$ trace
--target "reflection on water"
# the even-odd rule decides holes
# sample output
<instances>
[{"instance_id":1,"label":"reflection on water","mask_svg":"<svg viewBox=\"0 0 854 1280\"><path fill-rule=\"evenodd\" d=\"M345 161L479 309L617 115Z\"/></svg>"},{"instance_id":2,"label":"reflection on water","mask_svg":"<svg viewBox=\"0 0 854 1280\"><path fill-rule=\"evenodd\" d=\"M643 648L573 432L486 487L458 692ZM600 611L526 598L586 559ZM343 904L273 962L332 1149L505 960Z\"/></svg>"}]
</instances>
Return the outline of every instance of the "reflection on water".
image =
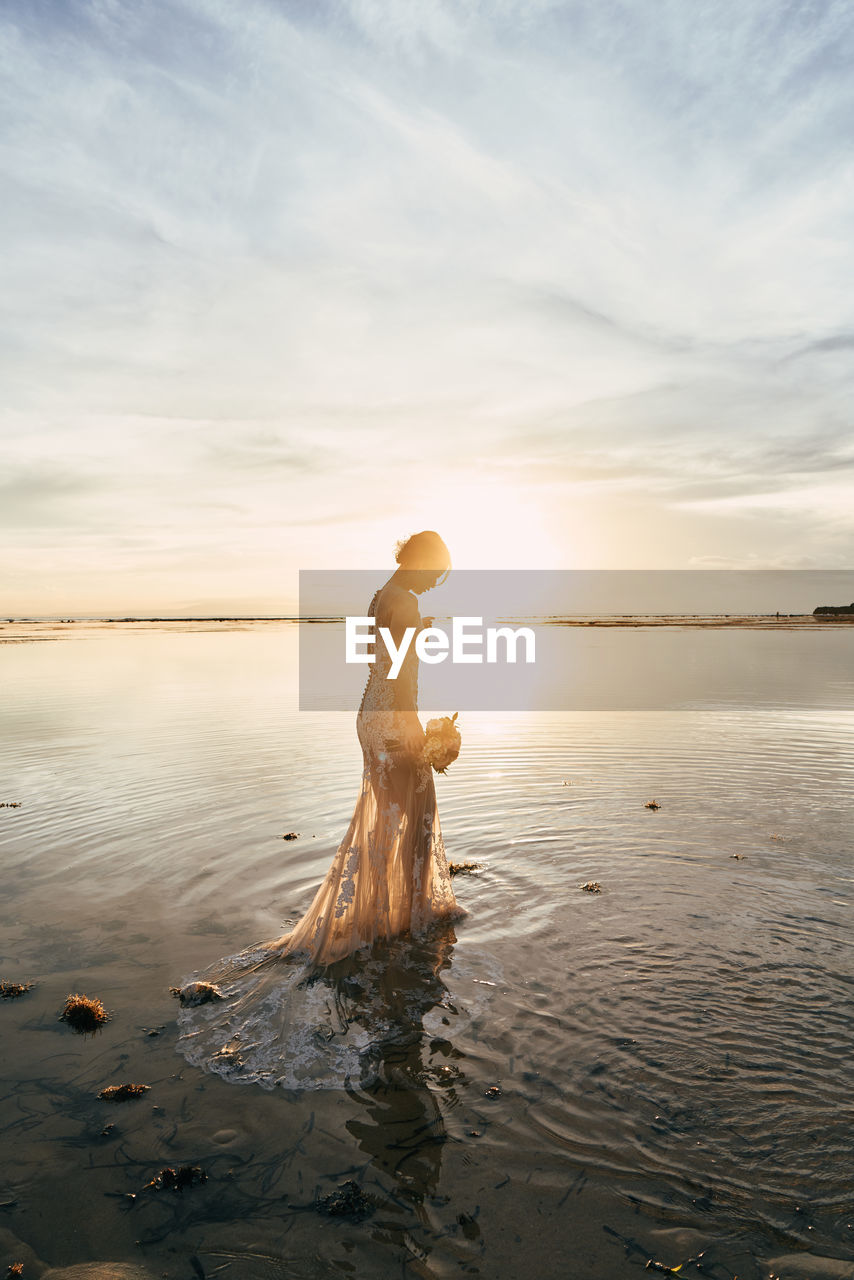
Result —
<instances>
[{"instance_id":1,"label":"reflection on water","mask_svg":"<svg viewBox=\"0 0 854 1280\"><path fill-rule=\"evenodd\" d=\"M178 1048L191 1064L233 1082L294 1091L363 1088L386 1079L397 1064L408 1067L412 1081L424 1076L424 1068L413 1069L412 1047L421 1043L423 1016L437 1004L453 1006L439 973L450 968L454 933L448 925L437 926L416 938L400 938L376 944L319 969L296 956L283 956L276 947L260 944L218 961L181 987Z\"/></svg>"},{"instance_id":2,"label":"reflection on water","mask_svg":"<svg viewBox=\"0 0 854 1280\"><path fill-rule=\"evenodd\" d=\"M280 1064L281 1087L240 1086L187 1064L175 1050L183 1030L169 986L284 928L306 908L346 825L361 778L361 755L350 716L295 713L295 635L285 627L229 633L130 633L3 647L2 776L0 816L2 979L38 983L25 998L0 1004L0 1120L13 1157L0 1188L0 1250L29 1246L53 1264L122 1257L158 1275L228 1274L254 1276L524 1274L536 1249L538 1277L629 1277L651 1257L672 1267L701 1251L710 1276L850 1275L854 1251L848 1146L842 1109L854 1086L851 823L854 794L854 680L840 680L838 705L811 705L808 688L821 634L774 637L801 646L804 681L795 689L791 669L761 711L723 699L712 710L464 714L462 756L436 788L450 857L483 868L454 886L471 915L450 932L346 962L300 993L301 1022L286 1003L258 1029L289 1044L325 1026L340 1054L314 1060L358 1065L321 1088L295 1088L293 1053ZM69 990L101 996L113 1019L94 1041L76 1038L56 1019ZM209 1180L180 1197L139 1193L160 1166L202 1164ZM317 1206L349 1180L366 1196L364 1216L324 1216ZM131 1078L153 1086L143 1100L110 1110L98 1090ZM204 1015L226 1020L240 997ZM600 896L578 890L589 879L602 882Z\"/></svg>"},{"instance_id":3,"label":"reflection on water","mask_svg":"<svg viewBox=\"0 0 854 1280\"><path fill-rule=\"evenodd\" d=\"M447 1039L425 1037L424 1018L429 1011L449 1009L451 1001L440 974L451 967L455 934L448 924L409 948L384 943L373 949L379 968L377 984L365 982L365 970L351 962L341 962L347 971L331 979L344 988L347 1017L358 1018L360 1006L366 1010L368 1026L373 1022L375 1003L380 1002L387 1029L372 1045L370 1052L373 1080L350 1093L360 1108L345 1126L380 1177L391 1181L394 1195L430 1233L435 1227L427 1208L439 1189L443 1146L449 1140L439 1099L452 1104L455 1088L467 1082L460 1065L463 1057ZM398 1245L405 1247L405 1220L398 1229Z\"/></svg>"},{"instance_id":4,"label":"reflection on water","mask_svg":"<svg viewBox=\"0 0 854 1280\"><path fill-rule=\"evenodd\" d=\"M354 1153L362 1152L361 1180L369 1169L384 1193L367 1196L348 1179L342 1196L356 1217L370 1216L378 1205L395 1215L383 1225L382 1238L406 1250L412 1245L406 1218L410 1215L432 1235L437 1228L428 1208L439 1187L443 1146L449 1140L442 1108L455 1105L467 1082L463 1055L446 1036L426 1033L425 1017L432 1012L448 1032L460 1013L442 977L452 969L456 936L452 924L439 922L419 938L382 940L319 971L260 947L217 962L201 976L220 990L223 999L182 1008L178 1016L180 1032L177 1046L191 1064L237 1085L286 1090L294 1097L321 1090L346 1094L359 1107L343 1126L355 1141ZM339 1216L345 1216L340 1188L333 1196ZM423 1262L433 1246L423 1241L417 1251Z\"/></svg>"}]
</instances>

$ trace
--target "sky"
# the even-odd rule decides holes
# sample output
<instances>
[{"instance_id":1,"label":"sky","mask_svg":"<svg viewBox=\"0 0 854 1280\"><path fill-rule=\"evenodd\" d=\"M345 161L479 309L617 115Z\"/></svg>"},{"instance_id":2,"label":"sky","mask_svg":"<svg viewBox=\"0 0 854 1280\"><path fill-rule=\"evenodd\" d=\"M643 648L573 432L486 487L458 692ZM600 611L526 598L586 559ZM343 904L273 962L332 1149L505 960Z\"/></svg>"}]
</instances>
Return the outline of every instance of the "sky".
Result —
<instances>
[{"instance_id":1,"label":"sky","mask_svg":"<svg viewBox=\"0 0 854 1280\"><path fill-rule=\"evenodd\" d=\"M300 569L391 568L394 542L420 528L438 528L461 569L847 569L854 566L854 12L848 0L160 0L7 0L0 11L0 615L290 613Z\"/></svg>"}]
</instances>

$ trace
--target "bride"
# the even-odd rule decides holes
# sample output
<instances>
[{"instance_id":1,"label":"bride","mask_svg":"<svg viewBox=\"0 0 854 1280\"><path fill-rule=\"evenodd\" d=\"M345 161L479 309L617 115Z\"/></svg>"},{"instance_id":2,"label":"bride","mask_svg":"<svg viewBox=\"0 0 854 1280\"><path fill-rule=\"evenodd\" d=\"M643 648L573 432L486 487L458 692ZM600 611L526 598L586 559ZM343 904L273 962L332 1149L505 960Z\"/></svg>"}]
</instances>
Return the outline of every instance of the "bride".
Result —
<instances>
[{"instance_id":1,"label":"bride","mask_svg":"<svg viewBox=\"0 0 854 1280\"><path fill-rule=\"evenodd\" d=\"M216 962L197 980L173 990L181 999L177 1048L192 1064L232 1080L294 1089L336 1087L348 1080L366 1079L381 1067L383 1046L399 1038L437 1002L436 984L454 940L452 921L467 914L454 897L439 821L431 766L423 758L424 731L417 714L418 660L412 643L396 680L386 679L390 664L386 646L378 645L357 717L357 730L364 757L361 788L347 832L308 911L289 933ZM397 648L407 627L423 628L433 621L420 618L417 597L443 579L451 564L447 548L437 533L424 530L397 545L397 569L373 598L368 611L378 627L389 627Z\"/></svg>"},{"instance_id":2,"label":"bride","mask_svg":"<svg viewBox=\"0 0 854 1280\"><path fill-rule=\"evenodd\" d=\"M431 767L421 759L425 736L417 712L418 659L411 643L396 681L387 678L391 660L386 646L378 645L357 717L357 731L363 754L362 786L349 828L309 910L290 933L266 945L284 954L306 953L315 964L329 964L381 938L420 931L434 921L467 914L455 901L440 827ZM418 632L433 623L419 615L417 597L443 580L450 568L449 550L436 532L422 531L399 543L396 552L397 569L372 599L367 615L376 619L376 629L388 627L397 648L408 626Z\"/></svg>"}]
</instances>

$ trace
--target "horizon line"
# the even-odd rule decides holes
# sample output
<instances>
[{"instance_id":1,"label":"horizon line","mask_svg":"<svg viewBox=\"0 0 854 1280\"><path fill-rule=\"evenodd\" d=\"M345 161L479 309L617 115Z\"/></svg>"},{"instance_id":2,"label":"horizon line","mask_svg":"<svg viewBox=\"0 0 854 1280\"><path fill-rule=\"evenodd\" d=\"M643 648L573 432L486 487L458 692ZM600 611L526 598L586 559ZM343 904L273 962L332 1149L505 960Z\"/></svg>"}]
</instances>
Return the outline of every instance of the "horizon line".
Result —
<instances>
[{"instance_id":1,"label":"horizon line","mask_svg":"<svg viewBox=\"0 0 854 1280\"><path fill-rule=\"evenodd\" d=\"M136 615L83 614L79 615L41 614L0 615L0 626L24 623L53 623L66 624L100 622L117 624L171 622L259 622L263 621L294 622L345 622L346 614L257 614L241 615L219 614L189 615L181 614ZM509 622L537 621L547 623L559 623L568 619L706 618L811 618L817 616L827 617L839 613L852 613L852 607L847 605L836 607L818 606L811 612L766 611L753 613L737 610L726 613L718 612L685 612L618 613L602 611L593 613L560 613L513 615L501 620Z\"/></svg>"}]
</instances>

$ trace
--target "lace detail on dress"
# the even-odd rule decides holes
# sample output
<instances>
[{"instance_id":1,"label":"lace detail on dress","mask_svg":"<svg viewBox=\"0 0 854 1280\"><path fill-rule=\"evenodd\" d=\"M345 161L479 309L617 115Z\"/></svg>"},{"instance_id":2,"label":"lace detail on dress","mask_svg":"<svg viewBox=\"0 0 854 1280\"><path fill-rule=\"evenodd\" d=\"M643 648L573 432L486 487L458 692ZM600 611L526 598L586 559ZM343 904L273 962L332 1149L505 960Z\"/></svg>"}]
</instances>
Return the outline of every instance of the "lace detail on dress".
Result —
<instances>
[{"instance_id":1,"label":"lace detail on dress","mask_svg":"<svg viewBox=\"0 0 854 1280\"><path fill-rule=\"evenodd\" d=\"M355 877L359 859L359 849L354 847L350 849L344 869L335 912L336 918L341 917L352 903L355 895Z\"/></svg>"}]
</instances>

